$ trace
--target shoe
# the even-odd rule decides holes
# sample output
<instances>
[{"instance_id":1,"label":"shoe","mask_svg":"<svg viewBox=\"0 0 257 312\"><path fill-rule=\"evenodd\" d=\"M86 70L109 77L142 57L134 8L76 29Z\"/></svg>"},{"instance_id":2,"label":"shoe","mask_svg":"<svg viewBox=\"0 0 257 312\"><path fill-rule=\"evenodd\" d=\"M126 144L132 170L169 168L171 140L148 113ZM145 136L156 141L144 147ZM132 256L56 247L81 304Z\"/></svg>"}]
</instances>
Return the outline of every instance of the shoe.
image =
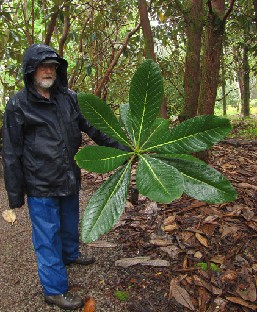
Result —
<instances>
[{"instance_id":1,"label":"shoe","mask_svg":"<svg viewBox=\"0 0 257 312\"><path fill-rule=\"evenodd\" d=\"M72 310L83 307L84 303L83 299L78 295L74 295L69 292L66 292L66 293L58 295L46 296L45 294L44 298L46 303L48 304L55 305L65 310Z\"/></svg>"},{"instance_id":2,"label":"shoe","mask_svg":"<svg viewBox=\"0 0 257 312\"><path fill-rule=\"evenodd\" d=\"M80 255L77 259L72 262L73 263L83 265L88 265L92 264L97 260L93 257L89 257L85 255Z\"/></svg>"}]
</instances>

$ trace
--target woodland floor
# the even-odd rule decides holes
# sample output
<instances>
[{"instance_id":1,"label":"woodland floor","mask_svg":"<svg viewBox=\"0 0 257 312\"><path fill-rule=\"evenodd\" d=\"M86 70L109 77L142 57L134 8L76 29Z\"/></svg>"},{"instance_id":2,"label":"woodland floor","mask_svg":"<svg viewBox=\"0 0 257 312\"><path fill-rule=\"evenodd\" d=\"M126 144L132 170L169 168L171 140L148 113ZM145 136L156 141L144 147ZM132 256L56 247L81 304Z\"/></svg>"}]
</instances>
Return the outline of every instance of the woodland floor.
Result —
<instances>
[{"instance_id":1,"label":"woodland floor","mask_svg":"<svg viewBox=\"0 0 257 312\"><path fill-rule=\"evenodd\" d=\"M73 265L68 268L71 291L76 292L86 298L93 297L96 302L96 312L175 312L179 311L218 312L257 311L256 289L257 285L257 155L257 142L241 138L227 140L212 148L210 153L211 165L228 177L238 192L238 199L233 203L214 205L207 204L185 196L168 205L157 205L140 196L138 203L134 205L128 202L125 212L118 225L95 245L81 245L82 251L94 256L98 259L94 265L87 267ZM0 312L15 312L62 311L58 308L46 305L43 300L40 283L38 279L35 258L31 241L31 229L28 214L28 210L24 207L16 211L17 221L12 225L8 223L0 216ZM81 213L92 191L99 185L103 177L92 174L84 173L81 195ZM8 209L8 204L1 176L0 181L0 211ZM120 297L115 291L121 291Z\"/></svg>"}]
</instances>

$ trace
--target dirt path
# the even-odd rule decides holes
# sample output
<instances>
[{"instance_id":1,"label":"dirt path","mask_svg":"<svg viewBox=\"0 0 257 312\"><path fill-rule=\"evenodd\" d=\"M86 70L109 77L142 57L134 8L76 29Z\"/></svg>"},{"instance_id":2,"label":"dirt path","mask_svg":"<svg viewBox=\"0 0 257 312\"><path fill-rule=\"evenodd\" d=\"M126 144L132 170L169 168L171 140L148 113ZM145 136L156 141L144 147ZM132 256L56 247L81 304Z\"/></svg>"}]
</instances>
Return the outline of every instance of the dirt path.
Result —
<instances>
[{"instance_id":1,"label":"dirt path","mask_svg":"<svg viewBox=\"0 0 257 312\"><path fill-rule=\"evenodd\" d=\"M98 248L82 244L82 251L94 255L97 259L97 263L89 267L75 266L68 267L71 290L80 293L83 297L92 296L97 302L97 312L177 312L181 311L218 312L257 311L256 301L257 243L257 222L256 203L257 167L256 162L257 146L247 142L241 145L221 144L212 150L211 162L230 179L238 191L239 196L236 202L220 205L210 205L196 201L186 196L168 205L156 205L141 197L137 206L128 205L122 219L116 228L100 239L112 243L116 246ZM31 240L31 230L27 207L17 210L17 222L13 225L8 224L0 217L0 312L17 312L60 311L60 309L46 305L43 300ZM115 266L115 261L128 257L133 258L142 256L167 261L169 266L161 266L157 264L147 265L138 264L127 268ZM95 175L87 175L84 180L81 194L81 210L83 210L89 195L99 182ZM0 212L7 208L7 201L2 179L0 179ZM176 227L173 231L165 231L165 220L173 215ZM127 301L118 300L114 293L117 289L128 293Z\"/></svg>"}]
</instances>

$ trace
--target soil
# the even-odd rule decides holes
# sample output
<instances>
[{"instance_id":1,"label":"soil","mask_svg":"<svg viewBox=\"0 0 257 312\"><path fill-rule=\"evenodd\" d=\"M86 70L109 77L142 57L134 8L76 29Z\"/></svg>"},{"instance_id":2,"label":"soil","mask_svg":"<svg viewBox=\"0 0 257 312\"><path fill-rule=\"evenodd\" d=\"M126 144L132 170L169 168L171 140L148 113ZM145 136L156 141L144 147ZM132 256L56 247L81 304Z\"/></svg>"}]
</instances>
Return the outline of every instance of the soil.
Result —
<instances>
[{"instance_id":1,"label":"soil","mask_svg":"<svg viewBox=\"0 0 257 312\"><path fill-rule=\"evenodd\" d=\"M168 205L158 205L141 196L135 205L128 202L121 220L113 230L102 237L98 247L81 243L81 251L97 258L96 264L89 266L72 265L68 267L71 292L77 292L86 299L93 297L96 302L96 312L172 312L183 311L216 312L257 311L256 282L257 260L256 254L257 232L257 215L256 210L257 188L257 167L256 163L257 143L251 141L229 140L214 147L210 153L210 164L230 179L238 193L238 199L233 203L214 205L203 203L186 196ZM37 268L31 240L31 229L27 206L16 210L17 219L14 224L7 223L0 215L0 312L16 312L61 311L59 308L45 304L37 274ZM81 215L89 197L104 177L84 172L81 194ZM136 257L148 257L159 262L147 262L126 267L119 266L117 261L125 258L142 259ZM0 202L1 212L8 208L8 202L1 176L0 181ZM116 294L117 290L122 291L121 295Z\"/></svg>"}]
</instances>

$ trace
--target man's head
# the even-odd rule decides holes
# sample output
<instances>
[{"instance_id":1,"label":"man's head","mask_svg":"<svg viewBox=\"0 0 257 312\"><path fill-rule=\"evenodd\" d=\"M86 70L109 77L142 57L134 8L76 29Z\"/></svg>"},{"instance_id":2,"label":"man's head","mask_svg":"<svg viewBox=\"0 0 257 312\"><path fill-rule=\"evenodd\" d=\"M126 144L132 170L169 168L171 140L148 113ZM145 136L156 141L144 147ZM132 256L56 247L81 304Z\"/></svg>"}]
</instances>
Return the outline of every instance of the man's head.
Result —
<instances>
[{"instance_id":1,"label":"man's head","mask_svg":"<svg viewBox=\"0 0 257 312\"><path fill-rule=\"evenodd\" d=\"M36 84L40 84L42 89L48 89L54 84L55 89L66 88L68 87L67 70L68 64L66 60L59 56L55 50L49 46L42 44L33 44L25 51L23 61L22 68L25 87L32 92L35 87L38 91L38 88Z\"/></svg>"},{"instance_id":2,"label":"man's head","mask_svg":"<svg viewBox=\"0 0 257 312\"><path fill-rule=\"evenodd\" d=\"M36 68L34 74L34 84L36 88L49 89L54 83L56 79L56 70L59 65L59 63L56 59L52 58L42 61Z\"/></svg>"}]
</instances>

